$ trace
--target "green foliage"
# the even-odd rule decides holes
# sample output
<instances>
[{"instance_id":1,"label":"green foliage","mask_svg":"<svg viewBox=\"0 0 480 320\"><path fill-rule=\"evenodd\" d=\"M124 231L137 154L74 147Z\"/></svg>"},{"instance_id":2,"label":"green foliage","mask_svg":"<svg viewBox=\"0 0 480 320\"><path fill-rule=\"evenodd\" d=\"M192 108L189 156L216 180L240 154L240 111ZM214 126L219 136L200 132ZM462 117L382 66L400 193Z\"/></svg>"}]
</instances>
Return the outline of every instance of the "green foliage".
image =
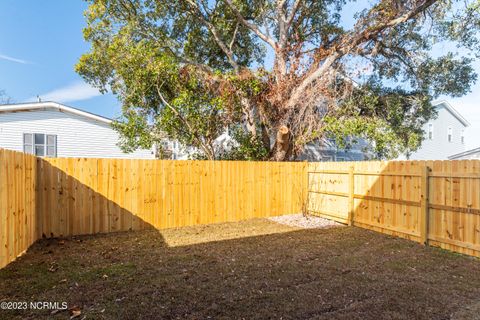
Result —
<instances>
[{"instance_id":1,"label":"green foliage","mask_svg":"<svg viewBox=\"0 0 480 320\"><path fill-rule=\"evenodd\" d=\"M232 140L229 147L227 149L220 152L219 159L226 160L260 161L268 159L269 152L264 145L261 139L257 136L253 136L240 127L236 127L229 131L232 131L230 133Z\"/></svg>"},{"instance_id":2,"label":"green foliage","mask_svg":"<svg viewBox=\"0 0 480 320\"><path fill-rule=\"evenodd\" d=\"M118 37L106 48L102 47L89 54L84 55L77 65L77 71L89 80L91 76L98 81L97 85L105 89L109 87L117 96L123 104L123 116L114 122L114 128L119 131L122 137L120 143L123 150L127 152L133 151L138 148L150 148L153 144L160 145L161 140L168 139L179 141L183 145L196 147L209 158L214 157L213 140L222 133L231 116L226 113L223 99L210 89L207 83L201 80L192 68L181 66L169 53L162 53L160 49L145 41L140 41L134 45L123 42L129 40L123 37ZM106 70L112 74L106 77L96 77L95 74L105 75Z\"/></svg>"},{"instance_id":3,"label":"green foliage","mask_svg":"<svg viewBox=\"0 0 480 320\"><path fill-rule=\"evenodd\" d=\"M368 152L378 159L386 159L395 158L402 154L409 154L419 148L424 133L422 128L425 123L436 115L435 111L431 104L428 94L424 93L409 92L399 89L385 89L370 82L363 86L356 88L352 96L343 102L340 108L335 113L324 117L325 125L323 129L327 137L333 139L340 148L348 149L358 142L358 138L375 142L370 144Z\"/></svg>"},{"instance_id":4,"label":"green foliage","mask_svg":"<svg viewBox=\"0 0 480 320\"><path fill-rule=\"evenodd\" d=\"M132 152L139 148L148 149L152 147L154 141L154 137L151 131L151 127L147 122L145 118L138 114L133 110L130 109L123 113L123 119L117 119L112 123L112 127L120 133L119 147L125 152Z\"/></svg>"},{"instance_id":5,"label":"green foliage","mask_svg":"<svg viewBox=\"0 0 480 320\"><path fill-rule=\"evenodd\" d=\"M279 127L285 125L291 130L293 157L308 143L316 139L331 138L341 147L350 147L358 137L367 140L376 158L391 158L417 149L422 139L422 125L434 116L431 100L441 95L457 97L468 93L477 76L472 67L472 54L480 57L480 1L438 0L424 7L421 0L401 1L381 0L366 4L367 8L355 16L355 27L345 31L341 18L350 0L287 0L281 8L275 0L137 0L89 0L84 37L91 45L91 50L80 58L75 70L85 79L104 92L112 91L123 105L123 116L113 125L122 135L121 146L127 151L150 146L168 138L199 150L198 158L267 159L274 153L269 149ZM243 129L235 133L236 146L227 153L218 154L214 141L229 126ZM447 51L434 55L432 49L441 44L456 44L463 57ZM310 83L302 85L324 65L331 66ZM273 61L273 68L264 61ZM327 112L319 111L324 104Z\"/></svg>"},{"instance_id":6,"label":"green foliage","mask_svg":"<svg viewBox=\"0 0 480 320\"><path fill-rule=\"evenodd\" d=\"M469 84L477 80L477 75L471 65L474 59L463 57L457 60L452 53L448 53L448 54L437 59L429 59L418 66L417 73L417 78L420 83L420 87L425 90L430 90L432 96L437 97L441 95L449 95L453 97L459 97L464 95L470 91L470 86L464 84Z\"/></svg>"}]
</instances>

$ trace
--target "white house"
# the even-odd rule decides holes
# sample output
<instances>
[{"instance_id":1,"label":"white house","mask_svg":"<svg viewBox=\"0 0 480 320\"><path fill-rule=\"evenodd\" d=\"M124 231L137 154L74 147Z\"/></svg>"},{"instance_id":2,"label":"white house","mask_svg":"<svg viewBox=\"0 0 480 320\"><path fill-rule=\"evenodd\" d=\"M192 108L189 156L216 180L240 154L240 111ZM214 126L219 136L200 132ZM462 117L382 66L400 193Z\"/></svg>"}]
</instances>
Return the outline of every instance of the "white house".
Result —
<instances>
[{"instance_id":1,"label":"white house","mask_svg":"<svg viewBox=\"0 0 480 320\"><path fill-rule=\"evenodd\" d=\"M437 118L433 119L424 125L425 137L419 149L407 158L411 160L446 160L452 155L461 153L465 151L465 130L470 124L458 111L454 109L452 105L446 101L439 101L434 104L438 114Z\"/></svg>"},{"instance_id":2,"label":"white house","mask_svg":"<svg viewBox=\"0 0 480 320\"><path fill-rule=\"evenodd\" d=\"M0 105L0 148L21 151L47 157L75 157L98 158L121 158L154 159L155 155L153 150L139 150L132 153L125 153L118 147L119 135L111 126L112 120L107 118L54 102L39 102L18 104Z\"/></svg>"}]
</instances>

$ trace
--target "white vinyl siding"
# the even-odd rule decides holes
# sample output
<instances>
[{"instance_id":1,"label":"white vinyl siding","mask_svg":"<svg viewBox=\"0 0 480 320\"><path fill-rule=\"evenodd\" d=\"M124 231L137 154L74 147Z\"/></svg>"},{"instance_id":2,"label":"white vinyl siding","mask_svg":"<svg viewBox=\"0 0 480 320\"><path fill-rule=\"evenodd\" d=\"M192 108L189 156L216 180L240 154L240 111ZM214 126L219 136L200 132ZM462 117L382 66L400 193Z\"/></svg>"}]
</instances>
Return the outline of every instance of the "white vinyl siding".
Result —
<instances>
[{"instance_id":1,"label":"white vinyl siding","mask_svg":"<svg viewBox=\"0 0 480 320\"><path fill-rule=\"evenodd\" d=\"M448 157L465 151L465 137L462 141L462 132L467 127L455 117L442 103L437 106L438 116L436 119L432 120L424 126L425 137L420 148L408 158L412 160L446 160ZM430 140L430 129L432 138Z\"/></svg>"},{"instance_id":2,"label":"white vinyl siding","mask_svg":"<svg viewBox=\"0 0 480 320\"><path fill-rule=\"evenodd\" d=\"M123 158L154 159L154 153L150 150L139 150L132 153L123 153L118 146L119 138L118 133L111 128L109 124L70 113L47 109L43 110L11 112L0 113L0 148L22 151L31 144L24 144L24 133L38 133L50 136L56 136L55 141L55 152L57 157L114 158ZM52 145L48 143L48 137L45 135L44 152L52 151Z\"/></svg>"}]
</instances>

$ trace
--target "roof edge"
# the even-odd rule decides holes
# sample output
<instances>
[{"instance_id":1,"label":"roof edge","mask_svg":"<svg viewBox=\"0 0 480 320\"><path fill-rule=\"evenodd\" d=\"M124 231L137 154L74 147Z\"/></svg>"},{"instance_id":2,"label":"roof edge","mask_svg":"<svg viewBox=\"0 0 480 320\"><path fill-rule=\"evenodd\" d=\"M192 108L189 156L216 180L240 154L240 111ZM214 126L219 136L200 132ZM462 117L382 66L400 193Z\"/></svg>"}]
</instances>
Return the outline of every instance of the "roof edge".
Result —
<instances>
[{"instance_id":1,"label":"roof edge","mask_svg":"<svg viewBox=\"0 0 480 320\"><path fill-rule=\"evenodd\" d=\"M454 160L460 157L468 155L473 153L478 152L480 151L480 147L472 149L465 151L449 156L448 157L449 160Z\"/></svg>"},{"instance_id":2,"label":"roof edge","mask_svg":"<svg viewBox=\"0 0 480 320\"><path fill-rule=\"evenodd\" d=\"M69 113L84 117L93 120L103 123L107 124L111 124L113 120L109 118L98 115L92 113L51 101L45 102L23 103L16 104L12 104L0 105L0 113L5 112L13 112L33 110L37 110L56 109L57 111Z\"/></svg>"},{"instance_id":3,"label":"roof edge","mask_svg":"<svg viewBox=\"0 0 480 320\"><path fill-rule=\"evenodd\" d=\"M444 100L438 100L431 103L436 107L442 105L455 117L466 127L470 127L470 123L453 107L448 101Z\"/></svg>"}]
</instances>

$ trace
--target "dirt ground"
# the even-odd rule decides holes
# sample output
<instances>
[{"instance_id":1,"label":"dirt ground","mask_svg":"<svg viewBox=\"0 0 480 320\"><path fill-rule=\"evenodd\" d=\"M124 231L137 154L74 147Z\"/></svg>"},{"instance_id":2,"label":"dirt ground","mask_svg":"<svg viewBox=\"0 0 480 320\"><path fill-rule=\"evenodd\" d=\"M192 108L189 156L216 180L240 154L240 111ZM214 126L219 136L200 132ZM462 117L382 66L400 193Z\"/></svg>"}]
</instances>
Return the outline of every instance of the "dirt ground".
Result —
<instances>
[{"instance_id":1,"label":"dirt ground","mask_svg":"<svg viewBox=\"0 0 480 320\"><path fill-rule=\"evenodd\" d=\"M56 240L44 240L37 243L23 256L0 271L0 301L33 302L66 302L69 310L0 310L0 319L37 319L41 318L68 319L72 316L76 319L474 319L480 309L480 260L432 248L425 248L415 243L352 227L340 227L325 229L297 229L263 219L257 219L244 222L155 231L131 232Z\"/></svg>"}]
</instances>

